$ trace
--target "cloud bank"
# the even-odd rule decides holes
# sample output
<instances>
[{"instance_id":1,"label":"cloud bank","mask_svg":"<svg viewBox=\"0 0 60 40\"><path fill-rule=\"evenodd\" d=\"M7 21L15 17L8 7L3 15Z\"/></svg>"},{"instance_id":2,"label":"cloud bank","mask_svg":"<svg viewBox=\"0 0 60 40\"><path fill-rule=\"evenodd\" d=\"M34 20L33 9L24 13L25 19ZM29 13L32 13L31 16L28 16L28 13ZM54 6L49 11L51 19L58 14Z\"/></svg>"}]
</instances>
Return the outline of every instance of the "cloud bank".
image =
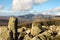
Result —
<instances>
[{"instance_id":1,"label":"cloud bank","mask_svg":"<svg viewBox=\"0 0 60 40\"><path fill-rule=\"evenodd\" d=\"M54 15L60 15L60 6L55 8L54 8L50 10L43 11L42 14Z\"/></svg>"},{"instance_id":2,"label":"cloud bank","mask_svg":"<svg viewBox=\"0 0 60 40\"><path fill-rule=\"evenodd\" d=\"M19 11L31 9L32 5L32 0L13 0L13 4L12 7L13 5L12 9L16 11Z\"/></svg>"},{"instance_id":3,"label":"cloud bank","mask_svg":"<svg viewBox=\"0 0 60 40\"><path fill-rule=\"evenodd\" d=\"M37 4L42 3L48 1L46 0L13 0L12 9L12 10L17 11L21 11L30 10L32 8L33 4Z\"/></svg>"},{"instance_id":4,"label":"cloud bank","mask_svg":"<svg viewBox=\"0 0 60 40\"><path fill-rule=\"evenodd\" d=\"M60 12L60 7L58 7L53 10L56 11Z\"/></svg>"}]
</instances>

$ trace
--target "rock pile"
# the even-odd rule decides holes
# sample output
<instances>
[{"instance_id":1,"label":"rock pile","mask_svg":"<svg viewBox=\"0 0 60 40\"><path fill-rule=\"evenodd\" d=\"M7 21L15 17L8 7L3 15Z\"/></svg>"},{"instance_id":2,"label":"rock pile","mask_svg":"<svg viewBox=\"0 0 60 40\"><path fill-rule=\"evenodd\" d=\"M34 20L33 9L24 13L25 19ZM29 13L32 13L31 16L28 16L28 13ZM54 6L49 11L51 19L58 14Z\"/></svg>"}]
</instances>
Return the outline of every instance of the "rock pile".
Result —
<instances>
[{"instance_id":1,"label":"rock pile","mask_svg":"<svg viewBox=\"0 0 60 40\"><path fill-rule=\"evenodd\" d=\"M21 36L20 36L20 40L60 40L59 36L60 37L60 26L51 25L51 26L41 26L41 24L40 23L34 22L32 23L32 26L31 29L29 29L29 31L27 31L27 28L24 29L25 31L20 32L20 34ZM23 35L23 38L21 39L22 36ZM27 32L29 32L27 33ZM27 32L26 31L27 31ZM24 35L25 34L25 35Z\"/></svg>"}]
</instances>

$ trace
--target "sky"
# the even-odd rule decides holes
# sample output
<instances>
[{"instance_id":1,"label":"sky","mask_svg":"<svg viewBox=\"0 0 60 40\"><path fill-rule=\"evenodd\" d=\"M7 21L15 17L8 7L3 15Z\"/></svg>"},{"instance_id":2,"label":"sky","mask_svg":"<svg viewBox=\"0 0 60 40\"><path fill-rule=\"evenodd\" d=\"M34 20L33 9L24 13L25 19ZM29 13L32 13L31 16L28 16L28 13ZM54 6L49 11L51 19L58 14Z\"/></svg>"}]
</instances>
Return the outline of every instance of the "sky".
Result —
<instances>
[{"instance_id":1,"label":"sky","mask_svg":"<svg viewBox=\"0 0 60 40\"><path fill-rule=\"evenodd\" d=\"M60 0L0 0L0 16L8 16L12 15L17 16L21 15L30 14L30 13L33 14L45 14L56 15L60 15Z\"/></svg>"}]
</instances>

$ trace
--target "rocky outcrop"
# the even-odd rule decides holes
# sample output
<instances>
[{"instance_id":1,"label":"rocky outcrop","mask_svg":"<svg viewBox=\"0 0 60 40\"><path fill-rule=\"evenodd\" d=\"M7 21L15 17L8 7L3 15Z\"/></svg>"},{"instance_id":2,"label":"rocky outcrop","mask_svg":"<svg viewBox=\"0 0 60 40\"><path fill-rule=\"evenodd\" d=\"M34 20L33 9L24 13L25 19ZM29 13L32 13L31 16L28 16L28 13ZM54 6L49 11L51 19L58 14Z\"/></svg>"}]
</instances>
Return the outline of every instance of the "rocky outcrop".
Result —
<instances>
[{"instance_id":1,"label":"rocky outcrop","mask_svg":"<svg viewBox=\"0 0 60 40\"><path fill-rule=\"evenodd\" d=\"M8 26L6 27L0 27L0 40L17 40L18 39L17 36L17 25L18 21L17 23L17 18L16 18L12 16L11 16L9 20Z\"/></svg>"},{"instance_id":2,"label":"rocky outcrop","mask_svg":"<svg viewBox=\"0 0 60 40\"><path fill-rule=\"evenodd\" d=\"M10 40L14 40L12 39L17 40L17 26L18 22L17 18L16 18L12 16L11 16L9 20L8 27L10 38L13 38Z\"/></svg>"},{"instance_id":3,"label":"rocky outcrop","mask_svg":"<svg viewBox=\"0 0 60 40\"><path fill-rule=\"evenodd\" d=\"M41 31L42 30L38 27L41 27L39 23L35 22L33 24L32 22L31 34L32 35L34 36L38 35Z\"/></svg>"},{"instance_id":4,"label":"rocky outcrop","mask_svg":"<svg viewBox=\"0 0 60 40\"><path fill-rule=\"evenodd\" d=\"M18 29L18 24L17 26L18 22L17 18L16 18L12 16L11 16L9 20L8 27L0 27L0 40L60 40L59 36L60 38L60 24L59 26L55 25L48 25L50 26L47 25L45 26L38 22L33 22L31 26L32 27L28 27L24 26L26 27L23 26L19 28ZM2 30L3 30L3 31L2 32Z\"/></svg>"}]
</instances>

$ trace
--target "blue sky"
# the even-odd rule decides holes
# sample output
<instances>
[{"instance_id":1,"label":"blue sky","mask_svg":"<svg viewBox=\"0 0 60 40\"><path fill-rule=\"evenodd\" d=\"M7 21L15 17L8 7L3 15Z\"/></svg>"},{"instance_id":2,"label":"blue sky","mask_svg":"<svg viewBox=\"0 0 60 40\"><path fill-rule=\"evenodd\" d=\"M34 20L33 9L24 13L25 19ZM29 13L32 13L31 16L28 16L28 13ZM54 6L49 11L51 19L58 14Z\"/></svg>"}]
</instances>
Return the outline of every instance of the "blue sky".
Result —
<instances>
[{"instance_id":1,"label":"blue sky","mask_svg":"<svg viewBox=\"0 0 60 40\"><path fill-rule=\"evenodd\" d=\"M12 4L12 0L0 0L0 4L4 6L3 10L7 10L11 9Z\"/></svg>"},{"instance_id":2,"label":"blue sky","mask_svg":"<svg viewBox=\"0 0 60 40\"><path fill-rule=\"evenodd\" d=\"M60 7L60 0L48 0L47 2L43 2L43 3L35 4L32 6L32 8L29 10L29 12L31 12L32 13L35 14L35 13L33 13L35 11L38 12L38 11L46 11L46 10L50 10L55 8ZM0 16L17 15L18 16L18 15L21 15L26 13L20 13L20 12L17 12L16 13L15 12L13 13L12 11L11 13L8 12L11 11L12 8L12 3L13 1L12 0L0 0L0 5L2 5L3 6L3 9L0 10ZM36 13L37 15L38 13ZM8 10L10 10L8 11ZM5 12L7 12L5 13ZM29 14L27 13L27 14ZM28 11L27 12L28 12Z\"/></svg>"},{"instance_id":3,"label":"blue sky","mask_svg":"<svg viewBox=\"0 0 60 40\"><path fill-rule=\"evenodd\" d=\"M38 5L34 5L33 8L35 10L43 10L41 11L47 10L58 7L60 6L60 0L49 0L49 1Z\"/></svg>"}]
</instances>

